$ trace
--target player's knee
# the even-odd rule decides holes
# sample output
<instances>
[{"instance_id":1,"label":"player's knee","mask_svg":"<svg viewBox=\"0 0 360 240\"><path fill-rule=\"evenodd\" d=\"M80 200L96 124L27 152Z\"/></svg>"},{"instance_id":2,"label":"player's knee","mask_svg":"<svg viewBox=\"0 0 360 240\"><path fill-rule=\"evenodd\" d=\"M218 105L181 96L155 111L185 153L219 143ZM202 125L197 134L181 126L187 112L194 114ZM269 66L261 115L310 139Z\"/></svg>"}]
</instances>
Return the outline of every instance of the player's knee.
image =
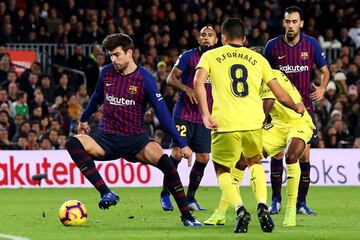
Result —
<instances>
[{"instance_id":1,"label":"player's knee","mask_svg":"<svg viewBox=\"0 0 360 240\"><path fill-rule=\"evenodd\" d=\"M298 155L295 153L287 153L285 157L286 164L293 164L297 162L298 160Z\"/></svg>"},{"instance_id":2,"label":"player's knee","mask_svg":"<svg viewBox=\"0 0 360 240\"><path fill-rule=\"evenodd\" d=\"M210 158L208 153L197 153L196 156L196 161L203 163L208 163L208 162Z\"/></svg>"},{"instance_id":3,"label":"player's knee","mask_svg":"<svg viewBox=\"0 0 360 240\"><path fill-rule=\"evenodd\" d=\"M79 139L75 137L71 137L66 141L65 146L65 148L68 150L76 148L82 147L82 145Z\"/></svg>"}]
</instances>

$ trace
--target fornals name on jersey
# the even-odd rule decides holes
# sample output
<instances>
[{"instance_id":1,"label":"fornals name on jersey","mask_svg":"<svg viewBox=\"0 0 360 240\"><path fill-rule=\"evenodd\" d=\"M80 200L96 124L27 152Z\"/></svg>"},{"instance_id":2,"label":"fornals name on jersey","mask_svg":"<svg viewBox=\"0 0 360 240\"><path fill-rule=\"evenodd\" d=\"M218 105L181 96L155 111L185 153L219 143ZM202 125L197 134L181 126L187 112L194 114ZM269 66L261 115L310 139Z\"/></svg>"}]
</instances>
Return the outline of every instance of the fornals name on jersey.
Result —
<instances>
[{"instance_id":1,"label":"fornals name on jersey","mask_svg":"<svg viewBox=\"0 0 360 240\"><path fill-rule=\"evenodd\" d=\"M111 105L124 106L133 106L135 105L135 101L134 100L122 98L111 95L106 94L106 99Z\"/></svg>"},{"instance_id":2,"label":"fornals name on jersey","mask_svg":"<svg viewBox=\"0 0 360 240\"><path fill-rule=\"evenodd\" d=\"M295 73L300 72L309 71L309 67L307 66L301 66L297 65L293 66L292 65L288 65L282 66L284 65L279 65L279 70L286 73Z\"/></svg>"}]
</instances>

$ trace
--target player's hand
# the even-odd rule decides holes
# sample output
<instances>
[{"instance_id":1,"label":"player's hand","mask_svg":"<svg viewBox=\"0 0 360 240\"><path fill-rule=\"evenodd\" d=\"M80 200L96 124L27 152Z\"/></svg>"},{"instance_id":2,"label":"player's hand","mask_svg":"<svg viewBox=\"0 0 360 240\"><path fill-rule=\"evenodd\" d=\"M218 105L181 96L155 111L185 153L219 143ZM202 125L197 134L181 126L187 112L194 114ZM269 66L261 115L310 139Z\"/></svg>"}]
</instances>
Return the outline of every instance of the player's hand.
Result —
<instances>
[{"instance_id":1,"label":"player's hand","mask_svg":"<svg viewBox=\"0 0 360 240\"><path fill-rule=\"evenodd\" d=\"M185 92L189 98L192 104L198 104L197 99L196 101L195 93L194 89L190 88L191 87L186 87L185 90Z\"/></svg>"},{"instance_id":2,"label":"player's hand","mask_svg":"<svg viewBox=\"0 0 360 240\"><path fill-rule=\"evenodd\" d=\"M87 122L80 122L78 126L78 133L81 134L88 134L90 132L90 128Z\"/></svg>"},{"instance_id":3,"label":"player's hand","mask_svg":"<svg viewBox=\"0 0 360 240\"><path fill-rule=\"evenodd\" d=\"M209 115L210 116L204 116L203 118L203 122L206 128L216 131L218 128L218 126L214 119Z\"/></svg>"},{"instance_id":4,"label":"player's hand","mask_svg":"<svg viewBox=\"0 0 360 240\"><path fill-rule=\"evenodd\" d=\"M186 158L188 161L188 166L190 167L192 164L192 155L193 153L191 149L187 146L184 146L186 147L180 149L180 153L182 157Z\"/></svg>"},{"instance_id":5,"label":"player's hand","mask_svg":"<svg viewBox=\"0 0 360 240\"><path fill-rule=\"evenodd\" d=\"M300 116L303 116L305 111L305 107L303 103L301 102L299 103L297 103L296 106L296 110L294 110L298 113L302 115Z\"/></svg>"},{"instance_id":6,"label":"player's hand","mask_svg":"<svg viewBox=\"0 0 360 240\"><path fill-rule=\"evenodd\" d=\"M324 88L320 86L316 86L313 82L312 84L312 88L315 89L310 95L310 98L315 101L318 101L322 99L324 95L325 91L325 88Z\"/></svg>"}]
</instances>

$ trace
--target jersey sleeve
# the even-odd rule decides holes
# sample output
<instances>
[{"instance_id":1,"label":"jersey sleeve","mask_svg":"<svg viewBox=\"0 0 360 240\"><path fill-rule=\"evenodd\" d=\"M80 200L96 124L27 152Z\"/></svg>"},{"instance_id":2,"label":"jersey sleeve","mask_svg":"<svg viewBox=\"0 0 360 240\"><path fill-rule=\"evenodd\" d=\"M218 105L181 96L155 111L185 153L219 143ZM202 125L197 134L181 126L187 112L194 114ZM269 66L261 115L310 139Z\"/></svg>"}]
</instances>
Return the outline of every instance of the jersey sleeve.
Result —
<instances>
[{"instance_id":1,"label":"jersey sleeve","mask_svg":"<svg viewBox=\"0 0 360 240\"><path fill-rule=\"evenodd\" d=\"M80 122L87 122L88 120L95 111L103 104L104 98L104 75L106 68L104 68L101 72L99 76L99 79L96 86L95 90L90 99L89 102L80 119Z\"/></svg>"},{"instance_id":2,"label":"jersey sleeve","mask_svg":"<svg viewBox=\"0 0 360 240\"><path fill-rule=\"evenodd\" d=\"M314 61L317 67L320 68L326 65L327 65L327 63L326 56L324 52L321 48L319 42L314 39L313 39L312 43L314 48Z\"/></svg>"},{"instance_id":3,"label":"jersey sleeve","mask_svg":"<svg viewBox=\"0 0 360 240\"><path fill-rule=\"evenodd\" d=\"M202 55L196 67L196 69L201 68L203 68L208 72L206 73L210 74L210 69L209 62L207 56L207 54L206 53Z\"/></svg>"},{"instance_id":4,"label":"jersey sleeve","mask_svg":"<svg viewBox=\"0 0 360 240\"><path fill-rule=\"evenodd\" d=\"M180 147L181 148L185 147L187 144L185 140L181 138L176 128L172 118L161 94L158 89L156 85L156 80L152 77L149 74L148 76L144 78L145 90L146 94L154 108L156 115L165 131L165 132L169 134L173 139Z\"/></svg>"},{"instance_id":5,"label":"jersey sleeve","mask_svg":"<svg viewBox=\"0 0 360 240\"><path fill-rule=\"evenodd\" d=\"M185 52L181 54L178 58L174 66L181 70L183 72L187 69L188 65L188 62L189 56L188 52Z\"/></svg>"}]
</instances>

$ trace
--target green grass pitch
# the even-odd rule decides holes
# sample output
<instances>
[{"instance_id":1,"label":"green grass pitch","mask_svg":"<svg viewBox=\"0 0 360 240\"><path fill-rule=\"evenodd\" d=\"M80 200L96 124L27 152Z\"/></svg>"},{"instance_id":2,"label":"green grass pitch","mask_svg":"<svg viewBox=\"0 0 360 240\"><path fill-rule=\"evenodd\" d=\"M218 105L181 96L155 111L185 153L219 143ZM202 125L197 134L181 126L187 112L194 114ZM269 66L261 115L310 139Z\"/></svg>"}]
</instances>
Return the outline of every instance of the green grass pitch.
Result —
<instances>
[{"instance_id":1,"label":"green grass pitch","mask_svg":"<svg viewBox=\"0 0 360 240\"><path fill-rule=\"evenodd\" d=\"M63 240L78 239L131 239L189 239L193 240L202 239L210 240L215 239L321 239L360 239L360 187L312 187L309 194L308 203L319 214L315 216L298 216L298 226L291 228L282 228L282 222L284 215L284 211L273 217L276 225L273 233L262 233L256 215L256 203L249 187L242 187L241 192L245 205L252 215L252 220L249 226L249 232L245 234L237 234L233 233L235 214L233 209L229 209L225 226L206 226L198 228L185 228L180 221L180 215L177 209L171 212L164 212L161 208L159 202L160 188L115 188L114 191L120 194L121 202L116 206L104 211L100 210L97 205L99 198L98 193L93 189L82 189L78 188L68 189L0 189L0 240L2 235L14 235L36 240L41 239L59 239ZM64 227L58 219L58 210L62 203L72 199L81 200L87 208L89 217L87 222L79 227ZM202 222L208 218L217 206L220 194L218 187L201 187L197 194L197 199L208 211L195 213L196 218ZM283 192L284 204L286 200L285 192Z\"/></svg>"}]
</instances>

